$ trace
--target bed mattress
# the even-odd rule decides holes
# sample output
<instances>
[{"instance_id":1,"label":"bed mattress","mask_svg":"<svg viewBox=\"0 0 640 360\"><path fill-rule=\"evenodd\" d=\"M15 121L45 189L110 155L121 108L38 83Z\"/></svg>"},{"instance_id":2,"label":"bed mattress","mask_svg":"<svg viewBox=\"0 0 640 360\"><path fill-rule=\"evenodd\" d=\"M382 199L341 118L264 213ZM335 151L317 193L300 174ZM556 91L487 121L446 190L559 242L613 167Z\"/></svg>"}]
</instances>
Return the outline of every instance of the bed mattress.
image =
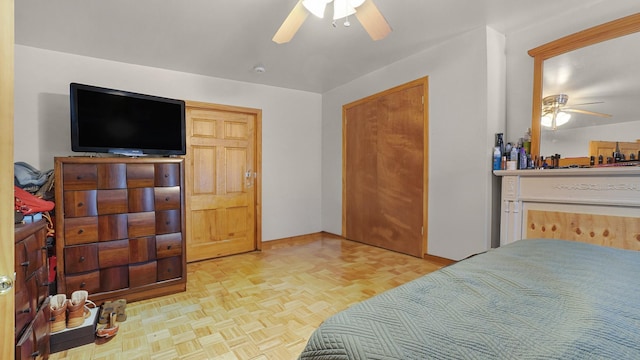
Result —
<instances>
[{"instance_id":1,"label":"bed mattress","mask_svg":"<svg viewBox=\"0 0 640 360\"><path fill-rule=\"evenodd\" d=\"M353 306L329 318L313 333L299 359L640 359L640 252L610 248L562 240L527 239L519 241L451 265Z\"/></svg>"}]
</instances>

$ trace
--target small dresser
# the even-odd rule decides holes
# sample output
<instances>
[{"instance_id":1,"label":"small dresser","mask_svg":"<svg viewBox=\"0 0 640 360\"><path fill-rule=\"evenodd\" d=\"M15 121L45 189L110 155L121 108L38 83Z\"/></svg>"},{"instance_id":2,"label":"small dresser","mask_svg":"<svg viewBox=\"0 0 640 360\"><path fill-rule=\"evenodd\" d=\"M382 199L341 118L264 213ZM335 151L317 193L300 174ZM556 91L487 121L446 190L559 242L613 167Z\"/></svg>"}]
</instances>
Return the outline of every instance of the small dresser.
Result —
<instances>
[{"instance_id":1,"label":"small dresser","mask_svg":"<svg viewBox=\"0 0 640 360\"><path fill-rule=\"evenodd\" d=\"M87 290L91 300L99 303L103 300L121 298L131 301L160 296L185 290L186 284L184 232L183 160L176 158L133 158L111 157L100 158L78 157L60 157L55 159L56 203L56 239L58 292L70 296L75 290Z\"/></svg>"},{"instance_id":2,"label":"small dresser","mask_svg":"<svg viewBox=\"0 0 640 360\"><path fill-rule=\"evenodd\" d=\"M49 300L48 267L46 240L46 224L44 220L33 223L15 225L15 323L16 351L15 356L17 360L34 359L47 359L50 352L50 310L48 304Z\"/></svg>"}]
</instances>

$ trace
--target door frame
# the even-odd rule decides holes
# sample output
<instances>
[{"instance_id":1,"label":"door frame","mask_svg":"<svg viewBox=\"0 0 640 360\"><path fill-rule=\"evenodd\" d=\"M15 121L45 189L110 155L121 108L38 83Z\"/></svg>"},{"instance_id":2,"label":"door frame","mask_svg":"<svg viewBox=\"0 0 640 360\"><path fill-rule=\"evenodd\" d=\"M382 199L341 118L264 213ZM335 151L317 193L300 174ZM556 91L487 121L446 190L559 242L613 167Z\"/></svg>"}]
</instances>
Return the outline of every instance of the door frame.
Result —
<instances>
[{"instance_id":1,"label":"door frame","mask_svg":"<svg viewBox=\"0 0 640 360\"><path fill-rule=\"evenodd\" d=\"M358 105L378 99L392 93L421 85L423 86L423 119L424 123L423 132L423 142L424 146L423 153L423 201L423 223L422 240L423 258L428 254L428 242L427 240L428 228L428 160L429 139L428 94L429 90L428 85L428 76L426 76L401 85L400 85L366 97L347 104L343 105L342 110L342 231L341 235L346 238L347 218L346 220L347 206L347 196L346 192L347 176L347 117L346 119L347 110Z\"/></svg>"},{"instance_id":2,"label":"door frame","mask_svg":"<svg viewBox=\"0 0 640 360\"><path fill-rule=\"evenodd\" d=\"M262 109L218 104L194 101L186 100L185 104L187 108L199 108L211 110L240 113L245 114L252 114L255 118L254 130L255 136L255 162L254 166L255 176L254 180L255 198L254 230L255 248L258 251L262 249L262 201L262 145ZM190 235L190 230L185 225L186 241L189 241ZM185 207L188 212L189 207L187 204Z\"/></svg>"},{"instance_id":3,"label":"door frame","mask_svg":"<svg viewBox=\"0 0 640 360\"><path fill-rule=\"evenodd\" d=\"M0 129L0 173L4 174L0 178L0 250L0 275L5 275L15 280L14 258L15 254L14 213L13 170L14 152L14 16L14 0L0 0ZM0 296L0 318L4 319L0 323L0 333L4 335L0 341L0 359L12 359L15 355L15 285L10 291Z\"/></svg>"}]
</instances>

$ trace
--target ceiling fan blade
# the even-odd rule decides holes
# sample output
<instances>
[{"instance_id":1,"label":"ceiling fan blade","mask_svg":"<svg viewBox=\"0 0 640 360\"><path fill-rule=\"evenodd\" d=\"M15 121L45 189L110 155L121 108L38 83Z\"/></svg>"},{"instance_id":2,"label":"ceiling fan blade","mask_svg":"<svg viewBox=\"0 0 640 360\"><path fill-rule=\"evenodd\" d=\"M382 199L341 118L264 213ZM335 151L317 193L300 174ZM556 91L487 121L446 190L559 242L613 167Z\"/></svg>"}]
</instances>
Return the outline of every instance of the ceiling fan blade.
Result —
<instances>
[{"instance_id":1,"label":"ceiling fan blade","mask_svg":"<svg viewBox=\"0 0 640 360\"><path fill-rule=\"evenodd\" d=\"M302 4L302 0L300 0L295 6L284 21L272 39L275 43L280 44L286 43L291 40L307 17L308 13Z\"/></svg>"},{"instance_id":2,"label":"ceiling fan blade","mask_svg":"<svg viewBox=\"0 0 640 360\"><path fill-rule=\"evenodd\" d=\"M356 9L356 17L373 40L379 40L384 38L392 31L386 20L372 0L366 0L363 4Z\"/></svg>"},{"instance_id":3,"label":"ceiling fan blade","mask_svg":"<svg viewBox=\"0 0 640 360\"><path fill-rule=\"evenodd\" d=\"M591 102L575 104L571 104L571 106L581 106L585 105L600 104L605 102L602 101L594 101L596 102Z\"/></svg>"},{"instance_id":4,"label":"ceiling fan blade","mask_svg":"<svg viewBox=\"0 0 640 360\"><path fill-rule=\"evenodd\" d=\"M564 108L561 111L577 113L583 114L596 116L603 117L612 117L612 115L608 114L590 111L577 109Z\"/></svg>"}]
</instances>

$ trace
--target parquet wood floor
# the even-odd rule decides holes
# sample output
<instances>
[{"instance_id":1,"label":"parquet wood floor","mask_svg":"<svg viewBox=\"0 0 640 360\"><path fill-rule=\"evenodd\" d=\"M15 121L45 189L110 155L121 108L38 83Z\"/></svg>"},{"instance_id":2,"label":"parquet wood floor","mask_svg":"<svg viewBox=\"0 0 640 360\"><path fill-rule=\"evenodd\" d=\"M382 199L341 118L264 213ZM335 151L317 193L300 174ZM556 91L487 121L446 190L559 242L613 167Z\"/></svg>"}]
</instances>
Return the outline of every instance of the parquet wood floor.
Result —
<instances>
[{"instance_id":1,"label":"parquet wood floor","mask_svg":"<svg viewBox=\"0 0 640 360\"><path fill-rule=\"evenodd\" d=\"M127 321L120 324L120 331L114 338L102 343L98 342L53 354L50 359L106 360L111 359L133 360L140 359L296 359L313 331L324 319L349 306L440 268L440 264L346 240L333 235L321 233L264 243L262 251L188 264L187 292L127 304Z\"/></svg>"}]
</instances>

